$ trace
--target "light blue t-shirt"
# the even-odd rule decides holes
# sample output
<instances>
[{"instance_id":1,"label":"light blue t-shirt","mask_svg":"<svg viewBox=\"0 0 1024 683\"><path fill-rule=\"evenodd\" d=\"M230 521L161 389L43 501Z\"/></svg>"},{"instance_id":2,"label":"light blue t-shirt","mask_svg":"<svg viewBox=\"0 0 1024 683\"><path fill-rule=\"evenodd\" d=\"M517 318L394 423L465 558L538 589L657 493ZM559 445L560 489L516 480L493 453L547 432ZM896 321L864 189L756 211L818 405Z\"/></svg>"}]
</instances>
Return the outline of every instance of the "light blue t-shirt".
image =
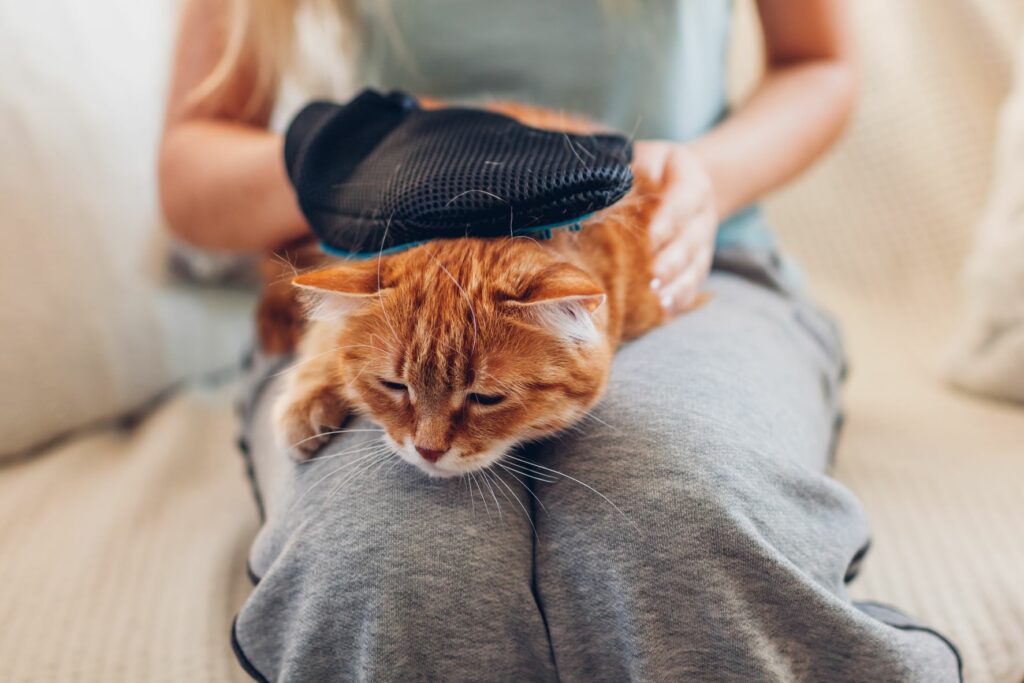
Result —
<instances>
[{"instance_id":1,"label":"light blue t-shirt","mask_svg":"<svg viewBox=\"0 0 1024 683\"><path fill-rule=\"evenodd\" d=\"M405 91L463 103L487 98L520 101L580 113L636 138L694 139L718 123L727 113L726 64L733 0L361 0L362 48L358 71L360 85ZM736 244L758 248L772 248L773 240L755 207L728 218L718 232L718 247Z\"/></svg>"}]
</instances>

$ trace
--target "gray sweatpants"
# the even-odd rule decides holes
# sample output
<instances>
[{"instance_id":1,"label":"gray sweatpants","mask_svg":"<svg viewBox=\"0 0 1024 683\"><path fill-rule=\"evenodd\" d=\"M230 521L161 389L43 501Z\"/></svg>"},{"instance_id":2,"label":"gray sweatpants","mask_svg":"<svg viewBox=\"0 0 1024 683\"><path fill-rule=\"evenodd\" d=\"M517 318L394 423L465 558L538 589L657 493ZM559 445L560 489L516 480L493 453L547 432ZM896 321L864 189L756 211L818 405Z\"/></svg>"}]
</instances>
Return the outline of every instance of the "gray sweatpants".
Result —
<instances>
[{"instance_id":1,"label":"gray sweatpants","mask_svg":"<svg viewBox=\"0 0 1024 683\"><path fill-rule=\"evenodd\" d=\"M715 297L702 308L627 344L617 355L608 393L579 431L522 449L520 456L565 475L535 478L495 470L496 481L430 480L403 461L372 456L379 434L371 422L357 419L312 462L297 465L273 447L269 414L284 362L256 358L242 438L265 522L251 550L250 569L256 587L235 622L234 642L241 664L257 679L293 681L920 681L930 683L959 680L959 657L946 639L882 605L852 604L845 587L868 546L864 513L850 492L825 474L835 438L842 356L836 328L816 307L780 284L773 267L747 255L721 256L708 284Z\"/></svg>"}]
</instances>

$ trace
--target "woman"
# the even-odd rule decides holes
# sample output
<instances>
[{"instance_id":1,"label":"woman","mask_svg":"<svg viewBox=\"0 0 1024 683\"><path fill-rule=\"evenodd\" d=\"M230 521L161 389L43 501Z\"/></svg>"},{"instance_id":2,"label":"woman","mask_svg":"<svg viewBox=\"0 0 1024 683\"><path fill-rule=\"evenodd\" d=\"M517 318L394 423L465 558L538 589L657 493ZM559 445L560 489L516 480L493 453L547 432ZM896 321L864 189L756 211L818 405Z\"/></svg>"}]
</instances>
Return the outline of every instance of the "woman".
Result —
<instances>
[{"instance_id":1,"label":"woman","mask_svg":"<svg viewBox=\"0 0 1024 683\"><path fill-rule=\"evenodd\" d=\"M660 207L652 227L657 277L652 283L669 312L685 310L701 288L714 293L713 304L653 331L619 351L607 395L582 433L532 447L527 457L566 476L509 488L485 503L460 480L427 480L408 466L349 472L338 484L316 485L338 471L328 460L299 468L273 447L268 412L285 359L256 359L244 438L266 519L249 557L256 587L235 623L236 652L250 675L271 680L652 680L946 681L958 679L958 655L942 637L879 605L853 605L844 591L869 543L863 512L849 491L826 476L837 423L842 353L834 325L803 296L780 262L753 202L809 165L838 135L854 101L855 77L840 0L759 0L769 69L747 104L727 113L724 70L731 4L728 0L625 1L337 0L331 10L354 28L355 82L450 100L496 97L580 112L636 136L635 159L661 179ZM308 231L285 176L279 125L301 101L284 101L285 58L296 43L310 53L312 33L291 34L296 3L250 0L248 24L221 0L191 0L184 16L161 159L161 190L168 221L182 237L207 248L252 251L277 248ZM369 424L357 422L330 445L331 451L355 453L375 439ZM343 70L340 61L319 71L327 78Z\"/></svg>"}]
</instances>

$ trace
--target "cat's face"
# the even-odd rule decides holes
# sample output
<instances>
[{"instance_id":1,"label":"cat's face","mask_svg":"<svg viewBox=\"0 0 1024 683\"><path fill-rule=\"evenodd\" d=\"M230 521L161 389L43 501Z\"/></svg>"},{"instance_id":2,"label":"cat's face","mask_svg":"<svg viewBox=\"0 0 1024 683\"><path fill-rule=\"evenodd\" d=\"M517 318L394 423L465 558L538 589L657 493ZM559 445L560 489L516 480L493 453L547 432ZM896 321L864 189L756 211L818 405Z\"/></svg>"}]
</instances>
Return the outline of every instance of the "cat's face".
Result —
<instances>
[{"instance_id":1,"label":"cat's face","mask_svg":"<svg viewBox=\"0 0 1024 683\"><path fill-rule=\"evenodd\" d=\"M529 240L458 240L434 242L378 261L352 262L297 277L294 283L306 290L315 324L332 326L337 377L346 398L385 429L385 440L407 461L433 476L453 476L490 466L517 443L554 433L576 422L599 398L607 378L612 353L602 331L604 293L588 275Z\"/></svg>"}]
</instances>

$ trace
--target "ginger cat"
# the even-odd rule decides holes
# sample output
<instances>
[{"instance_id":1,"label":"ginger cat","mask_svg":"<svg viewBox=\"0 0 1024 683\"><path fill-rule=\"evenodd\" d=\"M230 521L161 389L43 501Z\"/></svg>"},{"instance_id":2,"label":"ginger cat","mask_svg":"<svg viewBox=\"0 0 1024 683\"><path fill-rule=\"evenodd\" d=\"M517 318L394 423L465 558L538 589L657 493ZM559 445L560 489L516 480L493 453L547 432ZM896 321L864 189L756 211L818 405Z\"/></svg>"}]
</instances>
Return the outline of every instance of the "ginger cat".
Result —
<instances>
[{"instance_id":1,"label":"ginger cat","mask_svg":"<svg viewBox=\"0 0 1024 683\"><path fill-rule=\"evenodd\" d=\"M577 422L602 396L616 347L662 322L664 313L651 287L651 255L647 230L651 209L651 179L636 176L633 189L622 201L588 220L581 232L557 231L549 241L539 241L528 237L440 240L366 262L331 260L328 267L300 274L292 280L307 308L303 317L295 303L294 291L281 281L268 286L259 314L259 332L265 351L286 352L299 336L297 358L274 410L275 427L282 444L300 459L310 458L352 412L368 416L384 428L384 441L403 458L431 476L455 476L492 465L516 444L558 432ZM515 105L492 107L533 126L587 132L595 127L548 111ZM290 256L311 265L309 251L298 250Z\"/></svg>"}]
</instances>

